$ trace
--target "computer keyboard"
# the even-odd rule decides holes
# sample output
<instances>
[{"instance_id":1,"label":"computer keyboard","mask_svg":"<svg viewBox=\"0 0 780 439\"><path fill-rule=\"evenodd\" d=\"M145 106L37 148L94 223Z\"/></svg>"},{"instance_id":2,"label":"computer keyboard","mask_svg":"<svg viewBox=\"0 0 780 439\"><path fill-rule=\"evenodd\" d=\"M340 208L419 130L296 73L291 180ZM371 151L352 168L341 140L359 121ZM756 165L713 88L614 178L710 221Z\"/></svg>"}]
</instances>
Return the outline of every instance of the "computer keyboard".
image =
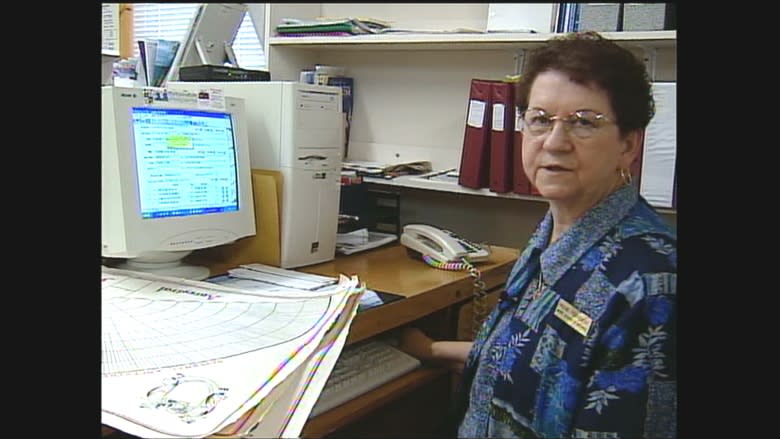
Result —
<instances>
[{"instance_id":1,"label":"computer keyboard","mask_svg":"<svg viewBox=\"0 0 780 439\"><path fill-rule=\"evenodd\" d=\"M377 339L372 339L345 347L342 351L328 380L310 414L310 418L318 415L355 398L420 366L420 361L384 341Z\"/></svg>"}]
</instances>

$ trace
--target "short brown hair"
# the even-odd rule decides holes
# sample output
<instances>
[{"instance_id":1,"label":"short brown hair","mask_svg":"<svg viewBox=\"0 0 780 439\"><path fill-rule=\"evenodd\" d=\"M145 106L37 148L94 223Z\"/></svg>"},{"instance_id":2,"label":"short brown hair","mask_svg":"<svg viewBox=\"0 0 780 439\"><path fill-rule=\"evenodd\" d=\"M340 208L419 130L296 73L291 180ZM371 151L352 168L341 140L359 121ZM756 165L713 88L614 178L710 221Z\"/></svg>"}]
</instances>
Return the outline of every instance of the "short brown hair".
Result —
<instances>
[{"instance_id":1,"label":"short brown hair","mask_svg":"<svg viewBox=\"0 0 780 439\"><path fill-rule=\"evenodd\" d=\"M644 129L656 112L651 85L645 66L633 53L595 32L570 33L569 34L552 38L545 45L530 52L527 64L516 90L516 104L521 111L527 108L531 88L537 76L546 71L559 71L567 74L573 82L584 85L593 84L607 92L610 103L617 116L617 124L622 134L638 129Z\"/></svg>"}]
</instances>

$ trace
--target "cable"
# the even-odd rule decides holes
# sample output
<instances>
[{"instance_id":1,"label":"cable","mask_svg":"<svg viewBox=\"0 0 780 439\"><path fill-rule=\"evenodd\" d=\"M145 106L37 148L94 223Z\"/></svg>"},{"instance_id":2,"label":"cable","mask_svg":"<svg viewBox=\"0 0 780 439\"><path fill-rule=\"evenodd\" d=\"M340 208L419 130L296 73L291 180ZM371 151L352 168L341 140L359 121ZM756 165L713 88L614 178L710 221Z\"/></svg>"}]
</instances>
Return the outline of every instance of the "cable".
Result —
<instances>
[{"instance_id":1,"label":"cable","mask_svg":"<svg viewBox=\"0 0 780 439\"><path fill-rule=\"evenodd\" d=\"M489 310L486 298L487 297L486 286L485 282L481 278L481 272L465 258L463 258L463 264L467 267L469 274L474 280L473 284L472 315L472 340L475 339L483 323L487 316Z\"/></svg>"},{"instance_id":2,"label":"cable","mask_svg":"<svg viewBox=\"0 0 780 439\"><path fill-rule=\"evenodd\" d=\"M435 268L444 270L455 271L463 271L467 267L465 263L461 262L445 262L439 261L428 255L423 255L422 258L427 264ZM464 257L463 261L467 261Z\"/></svg>"},{"instance_id":3,"label":"cable","mask_svg":"<svg viewBox=\"0 0 780 439\"><path fill-rule=\"evenodd\" d=\"M461 258L461 262L443 262L435 259L428 255L423 255L422 258L427 264L435 268L444 270L457 271L467 270L469 274L474 280L473 284L472 309L472 340L475 338L478 332L487 316L489 310L486 298L487 295L485 282L481 278L481 272L465 257Z\"/></svg>"}]
</instances>

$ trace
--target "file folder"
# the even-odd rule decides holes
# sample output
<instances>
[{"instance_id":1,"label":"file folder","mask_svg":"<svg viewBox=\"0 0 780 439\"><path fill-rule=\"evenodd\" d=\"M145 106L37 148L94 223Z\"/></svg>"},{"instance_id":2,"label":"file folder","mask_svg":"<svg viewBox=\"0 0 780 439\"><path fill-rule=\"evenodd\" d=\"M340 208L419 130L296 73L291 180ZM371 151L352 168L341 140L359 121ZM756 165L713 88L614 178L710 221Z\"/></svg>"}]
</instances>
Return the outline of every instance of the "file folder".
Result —
<instances>
[{"instance_id":1,"label":"file folder","mask_svg":"<svg viewBox=\"0 0 780 439\"><path fill-rule=\"evenodd\" d=\"M676 139L676 82L654 82L652 86L656 109L655 115L647 126L645 134L640 187L640 193L652 206L669 208L673 207L677 144Z\"/></svg>"},{"instance_id":2,"label":"file folder","mask_svg":"<svg viewBox=\"0 0 780 439\"><path fill-rule=\"evenodd\" d=\"M515 120L513 146L513 192L522 195L531 195L531 184L523 168L522 155L522 130L521 113L519 109L515 107Z\"/></svg>"},{"instance_id":3,"label":"file folder","mask_svg":"<svg viewBox=\"0 0 780 439\"><path fill-rule=\"evenodd\" d=\"M256 235L246 237L225 245L201 250L188 256L185 261L198 265L204 265L209 267L212 276L225 273L229 270L243 264L258 263L279 267L281 263L281 216L282 186L283 182L281 172L274 170L252 169L252 183L256 230Z\"/></svg>"},{"instance_id":4,"label":"file folder","mask_svg":"<svg viewBox=\"0 0 780 439\"><path fill-rule=\"evenodd\" d=\"M514 87L512 83L506 82L496 82L491 85L492 121L490 135L490 145L489 188L491 192L502 193L510 192L513 187L513 145L515 120Z\"/></svg>"},{"instance_id":5,"label":"file folder","mask_svg":"<svg viewBox=\"0 0 780 439\"><path fill-rule=\"evenodd\" d=\"M494 81L477 79L472 79L470 84L469 103L460 164L458 183L462 186L476 189L489 187L490 145L490 124L492 111L491 98L491 86Z\"/></svg>"}]
</instances>

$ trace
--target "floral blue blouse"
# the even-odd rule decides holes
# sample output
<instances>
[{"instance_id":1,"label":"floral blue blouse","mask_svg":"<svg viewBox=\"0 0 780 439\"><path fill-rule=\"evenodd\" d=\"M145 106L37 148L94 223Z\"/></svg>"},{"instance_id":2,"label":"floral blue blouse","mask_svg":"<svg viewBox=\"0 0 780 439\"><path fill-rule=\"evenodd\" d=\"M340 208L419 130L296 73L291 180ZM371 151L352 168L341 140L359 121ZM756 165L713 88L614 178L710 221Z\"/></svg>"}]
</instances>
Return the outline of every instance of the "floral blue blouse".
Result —
<instances>
[{"instance_id":1,"label":"floral blue blouse","mask_svg":"<svg viewBox=\"0 0 780 439\"><path fill-rule=\"evenodd\" d=\"M676 232L628 185L612 194L581 218L554 243L548 246L553 223L548 211L510 273L506 291L481 329L467 360L458 402L458 437L631 438L647 437L656 438L676 437Z\"/></svg>"}]
</instances>

